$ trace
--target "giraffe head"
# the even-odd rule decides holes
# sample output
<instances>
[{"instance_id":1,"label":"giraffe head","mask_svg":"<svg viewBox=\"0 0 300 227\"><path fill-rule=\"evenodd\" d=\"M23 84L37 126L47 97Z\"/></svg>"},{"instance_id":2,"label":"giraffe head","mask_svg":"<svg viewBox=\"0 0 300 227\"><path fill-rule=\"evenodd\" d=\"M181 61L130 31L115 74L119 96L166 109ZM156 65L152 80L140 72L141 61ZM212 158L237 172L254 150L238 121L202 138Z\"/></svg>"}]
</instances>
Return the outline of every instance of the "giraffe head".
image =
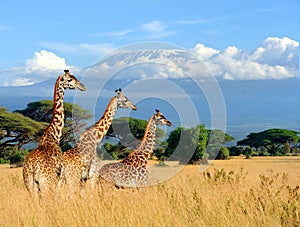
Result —
<instances>
[{"instance_id":1,"label":"giraffe head","mask_svg":"<svg viewBox=\"0 0 300 227\"><path fill-rule=\"evenodd\" d=\"M85 91L86 89L85 87L74 75L70 74L69 70L64 70L64 74L61 76L60 77L60 81L65 89L78 89L82 91Z\"/></svg>"},{"instance_id":2,"label":"giraffe head","mask_svg":"<svg viewBox=\"0 0 300 227\"><path fill-rule=\"evenodd\" d=\"M156 114L153 115L154 120L157 125L165 125L170 126L173 124L169 121L168 121L158 109L156 109Z\"/></svg>"},{"instance_id":3,"label":"giraffe head","mask_svg":"<svg viewBox=\"0 0 300 227\"><path fill-rule=\"evenodd\" d=\"M116 93L117 105L118 108L132 108L132 110L137 110L136 106L134 105L132 101L130 101L127 97L123 95L121 88L120 88L115 91Z\"/></svg>"}]
</instances>

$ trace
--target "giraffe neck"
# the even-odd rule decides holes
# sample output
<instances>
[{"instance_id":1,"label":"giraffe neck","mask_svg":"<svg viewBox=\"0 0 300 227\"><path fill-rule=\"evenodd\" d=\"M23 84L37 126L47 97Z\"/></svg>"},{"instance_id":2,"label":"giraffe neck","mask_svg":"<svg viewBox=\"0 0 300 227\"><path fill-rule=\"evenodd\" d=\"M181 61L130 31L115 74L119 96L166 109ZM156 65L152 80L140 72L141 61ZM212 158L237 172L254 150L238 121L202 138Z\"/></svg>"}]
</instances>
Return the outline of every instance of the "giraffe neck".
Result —
<instances>
[{"instance_id":1,"label":"giraffe neck","mask_svg":"<svg viewBox=\"0 0 300 227\"><path fill-rule=\"evenodd\" d=\"M134 151L128 155L128 157L121 162L128 165L132 165L138 167L146 167L147 164L150 157L153 152L153 149L155 144L156 132L156 128L157 126L154 120L154 119L153 115L149 120L140 146Z\"/></svg>"},{"instance_id":2,"label":"giraffe neck","mask_svg":"<svg viewBox=\"0 0 300 227\"><path fill-rule=\"evenodd\" d=\"M54 90L53 109L53 113L51 121L49 125L46 129L42 137L41 143L42 142L47 142L45 141L52 142L58 144L59 144L62 133L62 130L64 126L64 109L63 105L64 93L64 89L61 83L60 84L61 77L58 77L56 81Z\"/></svg>"},{"instance_id":3,"label":"giraffe neck","mask_svg":"<svg viewBox=\"0 0 300 227\"><path fill-rule=\"evenodd\" d=\"M112 121L117 110L117 101L116 97L113 97L110 101L104 113L100 119L92 126L80 135L79 143L77 144L82 155L83 156L92 157L92 155L96 153L96 149L97 145L101 142L103 138L106 134L109 128L112 123Z\"/></svg>"}]
</instances>

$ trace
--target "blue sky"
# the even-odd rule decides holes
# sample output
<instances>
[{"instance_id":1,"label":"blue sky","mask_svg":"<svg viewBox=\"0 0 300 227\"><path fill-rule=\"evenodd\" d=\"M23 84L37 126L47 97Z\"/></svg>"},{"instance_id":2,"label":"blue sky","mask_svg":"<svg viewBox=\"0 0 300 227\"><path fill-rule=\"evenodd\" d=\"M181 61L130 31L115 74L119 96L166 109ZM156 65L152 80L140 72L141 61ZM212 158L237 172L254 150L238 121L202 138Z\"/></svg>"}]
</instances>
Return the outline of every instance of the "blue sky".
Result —
<instances>
[{"instance_id":1,"label":"blue sky","mask_svg":"<svg viewBox=\"0 0 300 227\"><path fill-rule=\"evenodd\" d=\"M98 0L72 1L55 0L49 1L23 1L12 0L0 2L0 86L8 86L8 88L0 88L2 92L15 94L18 90L11 86L20 86L29 85L55 78L67 67L77 76L84 76L84 68L88 67L113 50L124 46L148 41L163 42L180 47L194 54L198 60L206 65L210 74L221 80L245 80L299 78L299 0L254 0L250 1L236 0L219 1L213 0L206 1L200 0L171 1L153 0L102 1ZM163 50L155 61L157 67L147 72L140 68L135 68L125 75L134 76L136 80L147 77L156 79L181 78L185 75L181 72L199 75L199 65L193 59L186 64L181 64L179 59L174 58L164 59L165 54ZM120 65L125 68L129 63L124 60L126 56L114 65L104 62L95 68L103 70L92 81L95 85L102 84L98 79ZM141 54L141 63L154 61L149 56ZM289 104L288 99L279 104L282 108L295 106ZM162 61L168 66L176 66L177 70L174 74L174 67L159 67ZM95 93L89 86L89 91L95 95L99 94L98 89ZM292 92L299 96L297 86ZM262 106L264 106L263 100L257 100ZM251 110L248 114L259 113ZM239 112L239 108L229 111ZM11 100L2 97L6 102ZM255 90L259 97L260 91ZM35 89L31 95L36 95ZM236 95L234 89L231 94ZM43 92L51 92L44 89ZM247 94L251 96L251 90ZM254 104L247 107L252 108ZM24 87L25 90L31 87Z\"/></svg>"},{"instance_id":2,"label":"blue sky","mask_svg":"<svg viewBox=\"0 0 300 227\"><path fill-rule=\"evenodd\" d=\"M223 51L230 47L235 47L245 53L257 50L268 37L274 37L279 39L270 45L286 45L281 39L286 37L292 42L293 55L299 44L299 5L298 0L266 0L240 1L236 0L224 1L200 1L196 0L176 1L163 1L159 0L143 1L134 0L124 1L102 1L96 0L76 1L18 1L12 0L1 3L0 12L0 86L6 71L12 72L13 68L23 66L30 62L37 61L38 55L43 49L47 55L40 54L44 62L48 59L57 57L60 63L78 67L86 67L92 64L103 55L116 48L137 42L152 41L167 42L189 50L194 49L199 44L217 51ZM269 40L264 47L270 46Z\"/></svg>"}]
</instances>

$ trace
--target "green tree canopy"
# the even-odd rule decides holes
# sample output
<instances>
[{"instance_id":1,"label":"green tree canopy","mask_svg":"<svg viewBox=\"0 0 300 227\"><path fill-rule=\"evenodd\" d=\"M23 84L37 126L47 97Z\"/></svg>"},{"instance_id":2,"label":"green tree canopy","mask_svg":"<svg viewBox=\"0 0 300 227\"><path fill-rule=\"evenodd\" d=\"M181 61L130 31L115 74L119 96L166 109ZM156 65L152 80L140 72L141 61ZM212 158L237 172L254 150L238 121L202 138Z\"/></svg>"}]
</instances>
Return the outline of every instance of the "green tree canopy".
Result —
<instances>
[{"instance_id":1,"label":"green tree canopy","mask_svg":"<svg viewBox=\"0 0 300 227\"><path fill-rule=\"evenodd\" d=\"M17 146L19 150L24 144L35 141L38 136L41 136L44 130L48 125L42 122L38 122L28 117L26 117L19 113L14 113L8 112L6 108L0 106L0 150L7 146Z\"/></svg>"},{"instance_id":2,"label":"green tree canopy","mask_svg":"<svg viewBox=\"0 0 300 227\"><path fill-rule=\"evenodd\" d=\"M64 148L67 144L75 142L73 135L73 133L80 131L86 124L86 120L90 119L93 115L89 111L84 109L79 105L67 102L64 102L65 126L63 130L63 134L61 140L61 145L63 150L68 149L70 146ZM17 110L14 112L19 113L36 121L41 122L45 122L50 123L52 118L53 110L53 100L41 100L34 102L28 103L26 108L22 110Z\"/></svg>"},{"instance_id":3,"label":"green tree canopy","mask_svg":"<svg viewBox=\"0 0 300 227\"><path fill-rule=\"evenodd\" d=\"M226 133L221 130L217 129L212 129L214 130L208 130L207 150L208 157L211 159L216 159L214 158L222 159L224 155L223 152L227 152L223 147L222 149L222 145L228 142L235 140L235 138ZM223 159L227 159L227 156L226 158Z\"/></svg>"},{"instance_id":4,"label":"green tree canopy","mask_svg":"<svg viewBox=\"0 0 300 227\"><path fill-rule=\"evenodd\" d=\"M208 135L211 140L213 140L210 142L215 142L219 143L224 144L228 142L230 142L236 139L230 135L226 133L221 130L217 129L213 129L211 130L206 130L208 131Z\"/></svg>"},{"instance_id":5,"label":"green tree canopy","mask_svg":"<svg viewBox=\"0 0 300 227\"><path fill-rule=\"evenodd\" d=\"M172 131L169 136L167 140L167 146L165 156L170 157L172 156L171 160L179 160L180 163L197 163L205 156L206 150L206 146L208 137L208 133L204 125L198 125L197 127L189 128L179 127Z\"/></svg>"},{"instance_id":6,"label":"green tree canopy","mask_svg":"<svg viewBox=\"0 0 300 227\"><path fill-rule=\"evenodd\" d=\"M287 143L297 143L300 139L299 135L300 133L296 131L284 129L270 129L257 133L251 133L244 139L237 142L238 147L239 146L248 146L253 147L257 149L262 148L266 149L268 153L272 155L276 154L276 153L280 147Z\"/></svg>"},{"instance_id":7,"label":"green tree canopy","mask_svg":"<svg viewBox=\"0 0 300 227\"><path fill-rule=\"evenodd\" d=\"M18 110L14 111L22 114L24 114L23 115L40 122L50 122L52 118L53 108L53 101L51 100L39 100L41 101L32 102L28 103L26 108L22 110ZM71 120L78 126L82 120L86 120L91 118L93 116L89 111L84 109L80 106L78 104L74 104L69 102L64 102L65 121L70 120Z\"/></svg>"},{"instance_id":8,"label":"green tree canopy","mask_svg":"<svg viewBox=\"0 0 300 227\"><path fill-rule=\"evenodd\" d=\"M128 117L120 117L122 118L114 119L113 122L108 131L107 136L111 137L115 137L119 139L121 144L126 147L135 147L139 145L140 141L143 137L148 123L149 122L145 120ZM157 126L156 131L156 137L157 141L165 136L165 132Z\"/></svg>"},{"instance_id":9,"label":"green tree canopy","mask_svg":"<svg viewBox=\"0 0 300 227\"><path fill-rule=\"evenodd\" d=\"M217 157L216 155L216 159L226 160L230 158L230 153L228 148L224 146L222 146L219 151Z\"/></svg>"},{"instance_id":10,"label":"green tree canopy","mask_svg":"<svg viewBox=\"0 0 300 227\"><path fill-rule=\"evenodd\" d=\"M149 121L128 117L123 117L114 119L112 124L109 129L106 135L108 137L115 137L120 141L114 145L109 143L105 143L102 148L99 149L99 155L106 157L104 152L108 152L113 158L118 159L125 158L131 151L133 149L137 148L140 144L145 132L148 122ZM160 139L165 136L165 132L157 126L156 133L156 142L160 144Z\"/></svg>"}]
</instances>

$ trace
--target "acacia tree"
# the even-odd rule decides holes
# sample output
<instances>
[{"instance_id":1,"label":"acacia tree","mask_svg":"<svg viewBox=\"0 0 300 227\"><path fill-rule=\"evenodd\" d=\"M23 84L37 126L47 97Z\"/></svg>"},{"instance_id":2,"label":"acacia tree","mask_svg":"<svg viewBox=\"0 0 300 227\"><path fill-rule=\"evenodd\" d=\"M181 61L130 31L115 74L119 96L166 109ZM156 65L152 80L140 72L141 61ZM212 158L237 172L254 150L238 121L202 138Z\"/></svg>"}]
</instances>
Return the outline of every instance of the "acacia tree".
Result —
<instances>
[{"instance_id":1,"label":"acacia tree","mask_svg":"<svg viewBox=\"0 0 300 227\"><path fill-rule=\"evenodd\" d=\"M244 139L237 142L238 147L239 146L248 146L256 148L256 149L261 148L266 149L269 154L274 155L278 152L281 147L286 146L286 143L291 143L295 144L300 141L300 137L299 136L300 132L284 129L269 129L258 133L251 133Z\"/></svg>"},{"instance_id":2,"label":"acacia tree","mask_svg":"<svg viewBox=\"0 0 300 227\"><path fill-rule=\"evenodd\" d=\"M74 143L75 141L73 133L80 131L86 124L86 120L91 119L92 115L89 111L82 108L81 106L67 102L64 102L65 123L61 140L61 144L62 150L66 150L66 149L70 148L70 143ZM49 123L52 119L53 105L53 100L40 100L40 101L28 103L26 108L22 110L17 110L14 112L20 113L36 121L41 122L45 122Z\"/></svg>"},{"instance_id":3,"label":"acacia tree","mask_svg":"<svg viewBox=\"0 0 300 227\"><path fill-rule=\"evenodd\" d=\"M47 126L47 124L40 122L35 121L28 117L26 117L19 113L14 113L8 112L6 108L0 106L0 151L4 150L4 148L10 146L17 147L19 151L24 144L35 141L37 137L41 136L43 131Z\"/></svg>"}]
</instances>

